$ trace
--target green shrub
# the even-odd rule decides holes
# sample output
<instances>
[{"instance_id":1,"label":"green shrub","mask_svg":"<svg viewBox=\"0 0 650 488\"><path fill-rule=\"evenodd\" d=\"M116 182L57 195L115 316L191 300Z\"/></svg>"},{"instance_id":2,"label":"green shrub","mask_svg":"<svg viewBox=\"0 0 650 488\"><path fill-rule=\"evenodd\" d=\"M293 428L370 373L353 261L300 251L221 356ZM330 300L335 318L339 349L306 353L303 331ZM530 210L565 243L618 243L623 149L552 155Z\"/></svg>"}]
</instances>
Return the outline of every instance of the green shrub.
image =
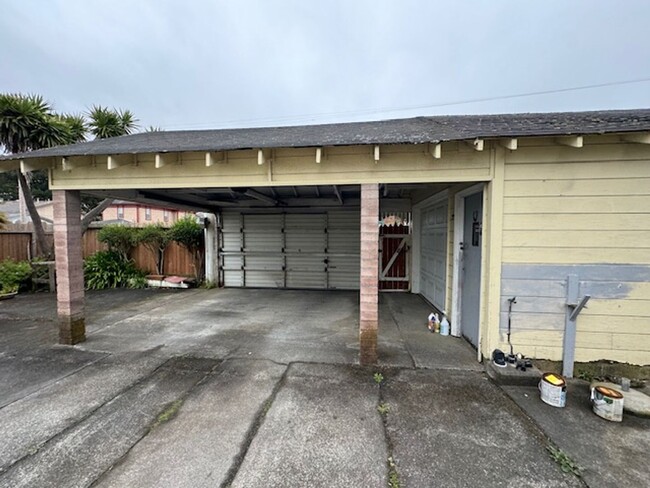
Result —
<instances>
[{"instance_id":1,"label":"green shrub","mask_svg":"<svg viewBox=\"0 0 650 488\"><path fill-rule=\"evenodd\" d=\"M119 253L125 261L129 259L132 251L138 241L138 234L140 229L132 227L120 225L109 225L104 227L99 231L98 236L99 241L108 245L109 250Z\"/></svg>"},{"instance_id":2,"label":"green shrub","mask_svg":"<svg viewBox=\"0 0 650 488\"><path fill-rule=\"evenodd\" d=\"M190 216L177 220L169 230L171 239L188 250L192 257L195 270L195 276L199 281L201 273L203 259L204 237L204 231L203 226L196 222L195 217Z\"/></svg>"},{"instance_id":3,"label":"green shrub","mask_svg":"<svg viewBox=\"0 0 650 488\"><path fill-rule=\"evenodd\" d=\"M113 251L100 251L89 257L85 260L84 265L85 284L87 289L99 289L125 287L132 288L140 288L146 286L145 273L137 268L131 260L125 259L119 252Z\"/></svg>"},{"instance_id":4,"label":"green shrub","mask_svg":"<svg viewBox=\"0 0 650 488\"><path fill-rule=\"evenodd\" d=\"M152 224L139 229L137 236L137 242L145 247L152 255L156 264L156 273L162 276L164 265L164 252L170 240L170 229L158 224Z\"/></svg>"},{"instance_id":5,"label":"green shrub","mask_svg":"<svg viewBox=\"0 0 650 488\"><path fill-rule=\"evenodd\" d=\"M26 282L31 278L32 268L29 262L25 261L14 261L10 259L7 259L0 263L0 293L10 293L17 292L22 284Z\"/></svg>"}]
</instances>

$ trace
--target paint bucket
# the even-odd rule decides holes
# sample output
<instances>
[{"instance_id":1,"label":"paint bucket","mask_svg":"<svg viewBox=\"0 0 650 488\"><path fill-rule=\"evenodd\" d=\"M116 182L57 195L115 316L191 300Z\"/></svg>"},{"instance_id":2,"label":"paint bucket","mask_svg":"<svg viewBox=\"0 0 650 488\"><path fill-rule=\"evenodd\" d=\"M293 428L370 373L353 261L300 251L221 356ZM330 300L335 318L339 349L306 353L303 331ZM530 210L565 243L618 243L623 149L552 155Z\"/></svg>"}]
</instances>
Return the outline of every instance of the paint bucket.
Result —
<instances>
[{"instance_id":1,"label":"paint bucket","mask_svg":"<svg viewBox=\"0 0 650 488\"><path fill-rule=\"evenodd\" d=\"M592 388L590 398L593 406L592 409L595 414L604 419L621 423L623 415L623 407L624 399L623 394L616 390L603 386L597 386Z\"/></svg>"},{"instance_id":2,"label":"paint bucket","mask_svg":"<svg viewBox=\"0 0 650 488\"><path fill-rule=\"evenodd\" d=\"M539 383L540 397L542 401L554 407L565 407L566 403L566 381L561 375L553 373L544 373Z\"/></svg>"}]
</instances>

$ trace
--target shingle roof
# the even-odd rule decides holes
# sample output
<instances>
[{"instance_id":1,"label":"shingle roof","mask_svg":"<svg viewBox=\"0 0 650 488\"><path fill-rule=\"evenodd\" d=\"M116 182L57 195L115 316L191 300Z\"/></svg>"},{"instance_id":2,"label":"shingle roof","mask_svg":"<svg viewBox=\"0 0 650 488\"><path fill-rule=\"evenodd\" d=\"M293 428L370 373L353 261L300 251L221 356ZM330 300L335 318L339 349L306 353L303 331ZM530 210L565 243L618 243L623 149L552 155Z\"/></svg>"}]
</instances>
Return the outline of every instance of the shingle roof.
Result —
<instances>
[{"instance_id":1,"label":"shingle roof","mask_svg":"<svg viewBox=\"0 0 650 488\"><path fill-rule=\"evenodd\" d=\"M411 144L481 138L601 134L640 131L650 131L650 109L577 112L440 116L422 117L377 121L282 127L148 132L34 151L23 155L9 155L0 158L5 160L41 157L67 157L71 156L196 151L218 151L257 148L286 147L302 147L379 144Z\"/></svg>"}]
</instances>

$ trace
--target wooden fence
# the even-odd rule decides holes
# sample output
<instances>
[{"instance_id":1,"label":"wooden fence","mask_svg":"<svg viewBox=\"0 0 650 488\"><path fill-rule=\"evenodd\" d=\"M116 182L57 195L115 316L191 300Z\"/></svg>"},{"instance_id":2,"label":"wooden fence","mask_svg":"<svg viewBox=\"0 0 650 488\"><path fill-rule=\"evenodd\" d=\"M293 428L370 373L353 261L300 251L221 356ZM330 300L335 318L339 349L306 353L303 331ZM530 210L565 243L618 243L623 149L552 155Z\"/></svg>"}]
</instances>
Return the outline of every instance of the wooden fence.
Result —
<instances>
[{"instance_id":1,"label":"wooden fence","mask_svg":"<svg viewBox=\"0 0 650 488\"><path fill-rule=\"evenodd\" d=\"M0 231L0 261L11 259L18 261L29 260L33 255L33 239L32 232ZM172 275L195 276L195 271L191 254L183 247L175 243L170 243L165 252L164 275ZM99 242L98 237L99 229L92 228L87 230L83 237L83 254L85 258L107 248L105 244ZM140 245L134 249L132 256L137 267L151 273L155 273L155 260L151 253L144 246ZM53 237L49 232L46 237L52 241Z\"/></svg>"}]
</instances>

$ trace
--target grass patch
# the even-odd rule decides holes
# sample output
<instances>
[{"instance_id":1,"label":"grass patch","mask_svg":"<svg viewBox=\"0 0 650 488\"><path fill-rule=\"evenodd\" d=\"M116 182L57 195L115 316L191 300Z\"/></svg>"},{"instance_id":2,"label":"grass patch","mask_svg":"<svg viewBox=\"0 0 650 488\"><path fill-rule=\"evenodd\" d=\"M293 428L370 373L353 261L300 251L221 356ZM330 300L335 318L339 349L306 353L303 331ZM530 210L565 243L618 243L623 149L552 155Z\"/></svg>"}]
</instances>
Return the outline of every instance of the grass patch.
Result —
<instances>
[{"instance_id":1,"label":"grass patch","mask_svg":"<svg viewBox=\"0 0 650 488\"><path fill-rule=\"evenodd\" d=\"M375 382L377 385L381 385L384 381L385 379L382 373L376 372L375 374L374 372L373 378Z\"/></svg>"},{"instance_id":2,"label":"grass patch","mask_svg":"<svg viewBox=\"0 0 650 488\"><path fill-rule=\"evenodd\" d=\"M157 417L151 426L151 430L171 420L177 414L181 407L184 401L183 399L177 399L166 407Z\"/></svg>"}]
</instances>

